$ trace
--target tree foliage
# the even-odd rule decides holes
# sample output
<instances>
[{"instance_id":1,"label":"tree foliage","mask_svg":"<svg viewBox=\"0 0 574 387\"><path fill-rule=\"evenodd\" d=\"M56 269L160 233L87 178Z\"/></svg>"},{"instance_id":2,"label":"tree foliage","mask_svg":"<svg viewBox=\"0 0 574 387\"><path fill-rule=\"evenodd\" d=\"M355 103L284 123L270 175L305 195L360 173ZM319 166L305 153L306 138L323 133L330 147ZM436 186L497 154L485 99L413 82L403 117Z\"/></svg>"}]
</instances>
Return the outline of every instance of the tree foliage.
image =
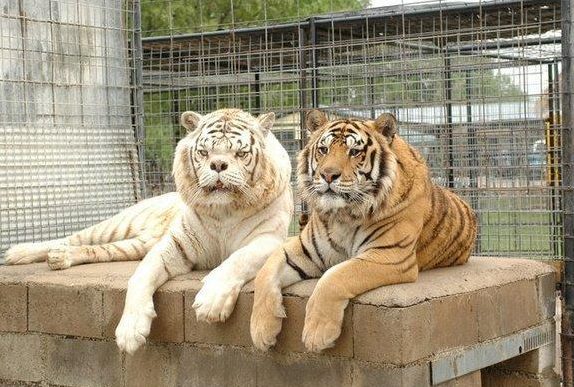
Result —
<instances>
[{"instance_id":1,"label":"tree foliage","mask_svg":"<svg viewBox=\"0 0 574 387\"><path fill-rule=\"evenodd\" d=\"M142 29L145 36L187 33L256 25L260 25L264 23L276 23L288 20L301 19L318 14L362 9L368 5L371 0L211 0L167 0L163 1L155 0L150 0L141 2Z\"/></svg>"}]
</instances>

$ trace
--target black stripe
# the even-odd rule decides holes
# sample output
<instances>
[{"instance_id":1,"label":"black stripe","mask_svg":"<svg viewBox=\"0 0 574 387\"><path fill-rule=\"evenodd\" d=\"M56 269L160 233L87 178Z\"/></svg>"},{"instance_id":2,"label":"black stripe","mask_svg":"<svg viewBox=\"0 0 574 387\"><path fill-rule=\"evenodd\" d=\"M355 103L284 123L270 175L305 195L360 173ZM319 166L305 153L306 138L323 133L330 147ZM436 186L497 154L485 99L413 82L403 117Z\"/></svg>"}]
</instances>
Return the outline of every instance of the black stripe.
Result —
<instances>
[{"instance_id":1,"label":"black stripe","mask_svg":"<svg viewBox=\"0 0 574 387\"><path fill-rule=\"evenodd\" d=\"M463 240L460 240L464 233L466 227L465 214L463 209L461 209L460 204L458 198L454 198L453 200L456 207L458 211L460 218L460 224L458 227L458 231L456 235L452 240L451 244L446 250L444 255L447 260L447 265L451 265L455 260L451 260L453 259L448 257L451 253L451 251L454 256L454 251L462 245Z\"/></svg>"},{"instance_id":2,"label":"black stripe","mask_svg":"<svg viewBox=\"0 0 574 387\"><path fill-rule=\"evenodd\" d=\"M312 243L319 259L321 262L324 269L325 267L325 262L320 250L317 244L315 233L314 233L312 228L310 227L309 231L311 234Z\"/></svg>"},{"instance_id":3,"label":"black stripe","mask_svg":"<svg viewBox=\"0 0 574 387\"><path fill-rule=\"evenodd\" d=\"M412 258L413 252L411 252L408 254L403 258L399 261L392 262L378 261L374 261L370 260L365 257L358 257L354 258L357 259L361 260L365 262L376 264L384 266L391 266L400 265L408 261L408 260L411 256Z\"/></svg>"},{"instance_id":4,"label":"black stripe","mask_svg":"<svg viewBox=\"0 0 574 387\"><path fill-rule=\"evenodd\" d=\"M350 121L347 123L352 126L354 128L358 130L362 130L361 129L357 124L356 122Z\"/></svg>"},{"instance_id":5,"label":"black stripe","mask_svg":"<svg viewBox=\"0 0 574 387\"><path fill-rule=\"evenodd\" d=\"M299 274L300 278L304 280L307 279L311 278L300 268L293 263L290 258L285 249L283 249L286 259L286 263L294 270Z\"/></svg>"},{"instance_id":6,"label":"black stripe","mask_svg":"<svg viewBox=\"0 0 574 387\"><path fill-rule=\"evenodd\" d=\"M448 207L445 207L445 203L442 201L438 201L438 205L441 207L442 211L439 216L439 220L437 224L433 226L433 232L431 236L425 241L420 245L416 248L420 251L425 249L431 242L435 240L440 233L445 231L441 228L445 222L447 218L448 211ZM438 195L439 193L438 188L433 188L434 192ZM440 193L441 195L445 195L441 192ZM444 196L443 199L444 201Z\"/></svg>"},{"instance_id":7,"label":"black stripe","mask_svg":"<svg viewBox=\"0 0 574 387\"><path fill-rule=\"evenodd\" d=\"M298 236L304 255L311 260L312 260L311 256L308 250L303 242L301 235Z\"/></svg>"},{"instance_id":8,"label":"black stripe","mask_svg":"<svg viewBox=\"0 0 574 387\"><path fill-rule=\"evenodd\" d=\"M411 264L406 267L402 269L401 268L401 273L405 273L412 269L412 268L418 264L415 258Z\"/></svg>"},{"instance_id":9,"label":"black stripe","mask_svg":"<svg viewBox=\"0 0 574 387\"><path fill-rule=\"evenodd\" d=\"M122 248L116 245L111 245L120 252L123 256L123 257L127 258L128 256L127 252Z\"/></svg>"},{"instance_id":10,"label":"black stripe","mask_svg":"<svg viewBox=\"0 0 574 387\"><path fill-rule=\"evenodd\" d=\"M335 242L331 238L329 230L327 226L320 217L318 218L325 231L325 233L327 237L327 239L332 249L336 251L336 252L345 256L346 252L343 247L339 245Z\"/></svg>"},{"instance_id":11,"label":"black stripe","mask_svg":"<svg viewBox=\"0 0 574 387\"><path fill-rule=\"evenodd\" d=\"M403 244L406 240L410 238L408 235L399 241L395 242L391 244L383 245L378 245L370 247L364 251L368 251L374 249L390 249L400 247L398 248L403 248L408 246L413 243L416 239L410 239L408 243L404 244Z\"/></svg>"},{"instance_id":12,"label":"black stripe","mask_svg":"<svg viewBox=\"0 0 574 387\"><path fill-rule=\"evenodd\" d=\"M185 252L181 243L177 238L173 237L173 239L175 243L175 245L179 252L182 258L187 258L187 254Z\"/></svg>"},{"instance_id":13,"label":"black stripe","mask_svg":"<svg viewBox=\"0 0 574 387\"><path fill-rule=\"evenodd\" d=\"M357 249L360 249L363 245L364 243L369 241L372 236L378 231L385 227L385 226L389 226L388 228L384 229L382 233L376 236L375 239L381 236L386 232L393 226L397 223L394 221L390 221L392 222L385 223L381 225L374 230L366 237L362 240Z\"/></svg>"}]
</instances>

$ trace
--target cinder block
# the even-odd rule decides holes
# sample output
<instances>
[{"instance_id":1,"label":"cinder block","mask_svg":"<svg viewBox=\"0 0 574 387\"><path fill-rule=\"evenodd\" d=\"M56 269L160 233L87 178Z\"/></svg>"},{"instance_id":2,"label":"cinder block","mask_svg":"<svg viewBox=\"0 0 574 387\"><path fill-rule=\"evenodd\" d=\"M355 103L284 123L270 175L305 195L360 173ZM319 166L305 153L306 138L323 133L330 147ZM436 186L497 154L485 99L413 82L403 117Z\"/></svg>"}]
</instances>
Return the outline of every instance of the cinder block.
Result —
<instances>
[{"instance_id":1,"label":"cinder block","mask_svg":"<svg viewBox=\"0 0 574 387\"><path fill-rule=\"evenodd\" d=\"M472 345L478 342L478 320L476 315L477 305L477 301L473 294L467 293L454 296L436 299L431 301L431 344L432 352L436 353L448 350L455 347Z\"/></svg>"},{"instance_id":2,"label":"cinder block","mask_svg":"<svg viewBox=\"0 0 574 387\"><path fill-rule=\"evenodd\" d=\"M27 331L27 291L26 286L17 284L12 285L0 284L0 331L23 332Z\"/></svg>"},{"instance_id":3,"label":"cinder block","mask_svg":"<svg viewBox=\"0 0 574 387\"><path fill-rule=\"evenodd\" d=\"M305 387L330 386L347 386L352 385L353 366L351 362L346 360L334 357L330 357L294 354L290 356L286 356L276 353L272 353L261 357L257 364L257 386L265 387L270 386L277 387L290 386Z\"/></svg>"},{"instance_id":4,"label":"cinder block","mask_svg":"<svg viewBox=\"0 0 574 387\"><path fill-rule=\"evenodd\" d=\"M498 288L494 287L478 291L475 295L476 300L479 342L485 341L500 336L502 332L502 325L500 315L500 304Z\"/></svg>"},{"instance_id":5,"label":"cinder block","mask_svg":"<svg viewBox=\"0 0 574 387\"><path fill-rule=\"evenodd\" d=\"M556 352L556 347L554 342L552 342L539 348L495 365L493 368L503 370L524 372L534 374L540 374L554 367Z\"/></svg>"},{"instance_id":6,"label":"cinder block","mask_svg":"<svg viewBox=\"0 0 574 387\"><path fill-rule=\"evenodd\" d=\"M102 307L102 291L93 288L66 286L40 286L30 285L29 290L28 330L33 331L96 338L102 337L103 312Z\"/></svg>"},{"instance_id":7,"label":"cinder block","mask_svg":"<svg viewBox=\"0 0 574 387\"><path fill-rule=\"evenodd\" d=\"M428 363L420 364L404 367L376 367L365 362L365 364L356 364L353 368L353 377L352 386L361 387L375 386L388 387L425 387L430 386L430 368Z\"/></svg>"},{"instance_id":8,"label":"cinder block","mask_svg":"<svg viewBox=\"0 0 574 387\"><path fill-rule=\"evenodd\" d=\"M190 365L179 365L180 351L180 346L169 346L152 344L148 344L143 347L132 356L126 355L124 379L127 387L140 387L173 386L177 386L177 379L180 367L187 367Z\"/></svg>"},{"instance_id":9,"label":"cinder block","mask_svg":"<svg viewBox=\"0 0 574 387\"><path fill-rule=\"evenodd\" d=\"M193 290L185 291L184 297L185 299L185 341L196 343L216 344L231 345L249 347L252 345L249 327L251 313L253 302L253 293L247 293L241 292L236 303L234 310L228 320L223 323L215 323L211 324L197 321L195 311L192 307L197 291Z\"/></svg>"},{"instance_id":10,"label":"cinder block","mask_svg":"<svg viewBox=\"0 0 574 387\"><path fill-rule=\"evenodd\" d=\"M97 341L74 338L72 339L49 336L45 336L46 346L45 354L46 368L46 381L52 384L72 386L88 386L101 387L108 386L113 387L122 385L122 364L120 355L114 343L110 341Z\"/></svg>"},{"instance_id":11,"label":"cinder block","mask_svg":"<svg viewBox=\"0 0 574 387\"><path fill-rule=\"evenodd\" d=\"M482 386L485 387L556 387L560 386L560 378L552 370L548 370L541 374L537 375L515 372L507 372L490 367L489 367L482 370Z\"/></svg>"},{"instance_id":12,"label":"cinder block","mask_svg":"<svg viewBox=\"0 0 574 387\"><path fill-rule=\"evenodd\" d=\"M283 320L282 329L278 337L278 341L275 349L280 352L284 353L295 352L308 352L302 341L302 335L305 319L307 298L284 296L283 301L286 310L287 318ZM349 304L345 311L342 327L341 335L337 340L335 346L324 351L322 354L349 357L353 357L353 305Z\"/></svg>"},{"instance_id":13,"label":"cinder block","mask_svg":"<svg viewBox=\"0 0 574 387\"><path fill-rule=\"evenodd\" d=\"M232 387L236 386L241 387L246 387L259 385L266 386L271 386L274 384L258 384L260 377L264 379L266 371L260 367L254 355L237 349L226 347L200 348L185 343L181 348L181 354L179 357L177 381L174 385L190 387L221 386ZM291 375L291 381L293 381L293 375Z\"/></svg>"},{"instance_id":14,"label":"cinder block","mask_svg":"<svg viewBox=\"0 0 574 387\"><path fill-rule=\"evenodd\" d=\"M536 290L536 280L523 280L503 286L499 288L499 299L502 336L533 326L542 321L539 314L538 303L539 299Z\"/></svg>"},{"instance_id":15,"label":"cinder block","mask_svg":"<svg viewBox=\"0 0 574 387\"><path fill-rule=\"evenodd\" d=\"M159 342L184 342L184 329L183 294L178 292L163 292L159 291L154 294L154 305L157 316L152 322L149 340ZM105 291L103 297L104 311L103 315L104 337L115 338L115 330L123 312L125 301L125 290L111 289Z\"/></svg>"},{"instance_id":16,"label":"cinder block","mask_svg":"<svg viewBox=\"0 0 574 387\"><path fill-rule=\"evenodd\" d=\"M543 320L549 319L555 315L556 307L556 277L555 273L549 273L539 276L537 279L537 285L539 308L540 318Z\"/></svg>"},{"instance_id":17,"label":"cinder block","mask_svg":"<svg viewBox=\"0 0 574 387\"><path fill-rule=\"evenodd\" d=\"M40 335L34 334L26 334L0 333L0 379L4 379L31 382L40 381L44 372L44 365L42 361L42 344Z\"/></svg>"},{"instance_id":18,"label":"cinder block","mask_svg":"<svg viewBox=\"0 0 574 387\"><path fill-rule=\"evenodd\" d=\"M353 305L353 314L354 355L356 359L399 365L403 365L423 358L430 355L432 349L431 344L431 303L425 302L405 308L389 308L366 305Z\"/></svg>"},{"instance_id":19,"label":"cinder block","mask_svg":"<svg viewBox=\"0 0 574 387\"><path fill-rule=\"evenodd\" d=\"M437 385L437 387L482 387L481 376L481 371L479 370L456 378Z\"/></svg>"},{"instance_id":20,"label":"cinder block","mask_svg":"<svg viewBox=\"0 0 574 387\"><path fill-rule=\"evenodd\" d=\"M113 289L105 289L103 295L103 337L108 338L115 338L115 330L120 320L123 311L125 300L125 290Z\"/></svg>"}]
</instances>

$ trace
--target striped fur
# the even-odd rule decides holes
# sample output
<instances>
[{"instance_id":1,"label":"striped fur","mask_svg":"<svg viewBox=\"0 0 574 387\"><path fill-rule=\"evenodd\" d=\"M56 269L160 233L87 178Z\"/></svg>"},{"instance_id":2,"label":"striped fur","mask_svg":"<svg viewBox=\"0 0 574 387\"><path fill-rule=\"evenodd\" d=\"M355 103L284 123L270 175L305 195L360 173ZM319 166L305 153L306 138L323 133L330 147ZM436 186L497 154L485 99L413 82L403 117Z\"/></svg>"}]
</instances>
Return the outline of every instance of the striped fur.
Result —
<instances>
[{"instance_id":1,"label":"striped fur","mask_svg":"<svg viewBox=\"0 0 574 387\"><path fill-rule=\"evenodd\" d=\"M298 175L299 189L312 210L307 224L298 237L290 238L282 247L273 253L257 276L255 283L255 300L251 324L251 335L256 346L264 350L273 344L281 326L281 317L284 313L279 289L302 279L321 278L308 303L303 340L309 350L318 351L332 346L339 335L345 307L351 298L380 286L415 281L419 271L442 266L458 265L467 262L476 239L477 227L476 217L470 207L461 199L450 191L431 182L426 164L418 152L397 135L397 125L395 117L386 113L374 121L352 120L340 120L329 122L323 113L314 110L307 118L307 126L312 132L310 140L298 159Z\"/></svg>"},{"instance_id":2,"label":"striped fur","mask_svg":"<svg viewBox=\"0 0 574 387\"><path fill-rule=\"evenodd\" d=\"M265 260L286 238L293 208L290 184L291 164L287 153L270 131L274 120L273 112L256 118L239 109L223 109L204 116L189 111L181 116L181 124L189 130L187 136L178 143L175 154L173 172L177 192L145 200L105 221L60 240L15 246L6 253L7 264L20 264L47 260L52 269L60 269L83 263L143 259L129 282L124 313L116 331L117 342L120 349L132 353L145 342L152 320L155 315L152 297L154 290L170 278L194 270L214 269L203 281L204 285L196 297L194 305L198 319L209 322L224 321L232 313L239 290L244 283L252 279Z\"/></svg>"}]
</instances>

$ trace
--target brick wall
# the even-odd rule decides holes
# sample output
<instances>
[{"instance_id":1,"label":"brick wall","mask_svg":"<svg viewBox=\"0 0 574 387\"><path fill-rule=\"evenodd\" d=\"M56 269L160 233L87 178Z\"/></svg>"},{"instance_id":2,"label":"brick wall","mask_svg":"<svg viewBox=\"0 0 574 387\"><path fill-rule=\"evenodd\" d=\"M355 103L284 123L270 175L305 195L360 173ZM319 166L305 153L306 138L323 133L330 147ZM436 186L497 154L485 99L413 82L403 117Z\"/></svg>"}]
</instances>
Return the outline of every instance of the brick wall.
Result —
<instances>
[{"instance_id":1,"label":"brick wall","mask_svg":"<svg viewBox=\"0 0 574 387\"><path fill-rule=\"evenodd\" d=\"M276 348L268 353L257 352L252 346L249 334L249 319L253 297L251 284L242 291L235 312L225 324L197 323L192 304L204 273L197 272L174 279L160 288L155 297L157 317L154 321L149 342L132 357L119 354L112 336L121 314L127 281L137 264L131 262L85 265L54 273L44 264L15 267L0 267L0 381L79 386L239 385L243 386L318 385L357 385L424 386L431 384L430 363L435 358L551 321L554 314L554 273L548 266L533 261L510 259L474 258L468 265L424 272L416 283L387 286L357 297L347 308L342 334L335 347L319 355L307 353L300 341L306 303L316 281L305 281L284 290L287 315ZM481 385L479 372L450 381L448 385ZM529 364L530 379L537 378L549 369L547 357L541 369L532 369L533 358L522 363ZM497 372L490 372L484 381L498 380Z\"/></svg>"}]
</instances>

